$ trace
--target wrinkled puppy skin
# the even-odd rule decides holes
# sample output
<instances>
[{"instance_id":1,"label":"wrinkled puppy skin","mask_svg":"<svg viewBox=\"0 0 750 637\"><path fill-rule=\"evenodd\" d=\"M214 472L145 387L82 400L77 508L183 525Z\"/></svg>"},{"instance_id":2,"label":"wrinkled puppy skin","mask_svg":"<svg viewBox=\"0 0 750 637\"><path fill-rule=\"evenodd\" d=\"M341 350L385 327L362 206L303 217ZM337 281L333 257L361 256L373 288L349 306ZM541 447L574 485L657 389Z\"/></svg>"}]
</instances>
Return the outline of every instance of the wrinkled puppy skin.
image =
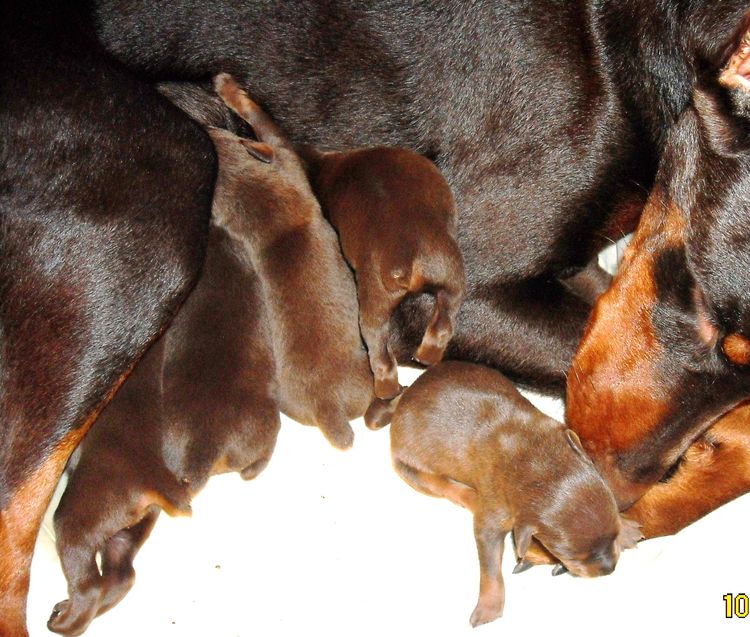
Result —
<instances>
[{"instance_id":1,"label":"wrinkled puppy skin","mask_svg":"<svg viewBox=\"0 0 750 637\"><path fill-rule=\"evenodd\" d=\"M399 398L391 422L392 458L397 474L421 493L448 499L472 511L480 566L480 595L470 620L474 627L502 616L505 596L501 567L502 550L506 534L512 530L519 560L523 559L535 539L574 575L590 577L612 573L622 549L633 546L640 535L635 525L620 518L614 497L582 449L575 434L533 407L502 374L489 368L469 363L446 361L427 370Z\"/></svg>"}]
</instances>

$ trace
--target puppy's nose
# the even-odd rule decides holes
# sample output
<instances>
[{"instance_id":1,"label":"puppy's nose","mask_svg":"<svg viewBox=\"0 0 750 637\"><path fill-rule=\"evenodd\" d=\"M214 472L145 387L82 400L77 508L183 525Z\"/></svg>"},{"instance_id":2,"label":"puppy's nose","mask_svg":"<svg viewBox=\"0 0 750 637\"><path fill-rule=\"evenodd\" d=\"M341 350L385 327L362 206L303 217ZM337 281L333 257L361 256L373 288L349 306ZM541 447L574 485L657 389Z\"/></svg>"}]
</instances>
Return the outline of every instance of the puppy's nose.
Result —
<instances>
[{"instance_id":1,"label":"puppy's nose","mask_svg":"<svg viewBox=\"0 0 750 637\"><path fill-rule=\"evenodd\" d=\"M611 574L615 569L617 561L613 555L610 554L600 555L599 561L599 565L598 574L602 576Z\"/></svg>"}]
</instances>

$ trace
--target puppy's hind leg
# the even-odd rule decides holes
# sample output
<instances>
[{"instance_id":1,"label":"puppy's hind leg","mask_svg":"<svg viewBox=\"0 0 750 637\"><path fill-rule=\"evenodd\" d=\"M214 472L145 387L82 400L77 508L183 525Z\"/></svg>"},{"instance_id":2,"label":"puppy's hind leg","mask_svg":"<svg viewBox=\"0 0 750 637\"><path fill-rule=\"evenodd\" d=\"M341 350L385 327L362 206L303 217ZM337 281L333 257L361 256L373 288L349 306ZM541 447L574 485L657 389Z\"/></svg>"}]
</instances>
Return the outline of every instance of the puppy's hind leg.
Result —
<instances>
[{"instance_id":1,"label":"puppy's hind leg","mask_svg":"<svg viewBox=\"0 0 750 637\"><path fill-rule=\"evenodd\" d=\"M435 295L436 300L433 313L420 345L413 357L420 363L426 365L433 365L441 361L445 351L453 335L457 316L465 290L461 285L454 287L446 287L438 289Z\"/></svg>"},{"instance_id":2,"label":"puppy's hind leg","mask_svg":"<svg viewBox=\"0 0 750 637\"><path fill-rule=\"evenodd\" d=\"M383 288L383 283L374 277L363 274L358 280L358 290L360 305L360 331L367 347L370 364L374 377L374 393L377 398L386 400L396 397L401 391L398 376L397 362L389 346L389 338L390 316L408 291L404 288L388 291Z\"/></svg>"},{"instance_id":3,"label":"puppy's hind leg","mask_svg":"<svg viewBox=\"0 0 750 637\"><path fill-rule=\"evenodd\" d=\"M504 608L504 583L501 572L503 544L506 532L502 527L502 520L495 515L486 515L479 511L474 518L474 528L480 566L480 590L478 602L470 618L470 622L473 627L493 621L501 616Z\"/></svg>"},{"instance_id":4,"label":"puppy's hind leg","mask_svg":"<svg viewBox=\"0 0 750 637\"><path fill-rule=\"evenodd\" d=\"M351 448L354 440L354 432L344 412L343 406L336 403L328 403L320 406L317 410L314 423L321 431L326 438L334 447L344 450Z\"/></svg>"},{"instance_id":5,"label":"puppy's hind leg","mask_svg":"<svg viewBox=\"0 0 750 637\"><path fill-rule=\"evenodd\" d=\"M57 529L58 547L64 573L68 583L69 599L62 601L55 605L47 625L48 630L70 637L82 634L97 615L103 598L102 578L96 563L97 547L85 541L72 541L67 533L61 534Z\"/></svg>"},{"instance_id":6,"label":"puppy's hind leg","mask_svg":"<svg viewBox=\"0 0 750 637\"><path fill-rule=\"evenodd\" d=\"M394 467L399 476L417 491L435 497L442 497L473 512L478 508L478 494L474 488L446 477L419 470L394 457Z\"/></svg>"},{"instance_id":7,"label":"puppy's hind leg","mask_svg":"<svg viewBox=\"0 0 750 637\"><path fill-rule=\"evenodd\" d=\"M137 553L152 531L160 512L158 508L152 507L141 521L130 527L123 529L107 540L101 552L103 596L96 616L105 613L121 601L131 589L135 581L135 572L133 566L133 561Z\"/></svg>"},{"instance_id":8,"label":"puppy's hind leg","mask_svg":"<svg viewBox=\"0 0 750 637\"><path fill-rule=\"evenodd\" d=\"M50 630L69 637L82 634L88 627L92 620L119 602L131 588L134 578L132 559L151 531L158 515L159 507L154 504L141 507L126 499L115 489L101 500L93 512L86 494L93 491L75 483L75 473L55 514L55 528L58 552L68 585L69 599L56 604L47 625ZM96 556L101 551L102 571L97 567Z\"/></svg>"}]
</instances>

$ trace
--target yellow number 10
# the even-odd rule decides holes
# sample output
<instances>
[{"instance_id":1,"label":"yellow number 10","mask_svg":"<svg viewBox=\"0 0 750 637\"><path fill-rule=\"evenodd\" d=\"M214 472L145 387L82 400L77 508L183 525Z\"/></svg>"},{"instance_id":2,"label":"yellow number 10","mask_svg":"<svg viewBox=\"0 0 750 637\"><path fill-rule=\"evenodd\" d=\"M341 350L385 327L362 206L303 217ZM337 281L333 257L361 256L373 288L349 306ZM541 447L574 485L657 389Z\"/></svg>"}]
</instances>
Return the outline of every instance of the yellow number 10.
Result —
<instances>
[{"instance_id":1,"label":"yellow number 10","mask_svg":"<svg viewBox=\"0 0 750 637\"><path fill-rule=\"evenodd\" d=\"M745 594L732 595L734 594L727 594L723 596L725 603L725 617L730 619L734 617L741 618L746 618L750 612L750 603L747 595Z\"/></svg>"}]
</instances>

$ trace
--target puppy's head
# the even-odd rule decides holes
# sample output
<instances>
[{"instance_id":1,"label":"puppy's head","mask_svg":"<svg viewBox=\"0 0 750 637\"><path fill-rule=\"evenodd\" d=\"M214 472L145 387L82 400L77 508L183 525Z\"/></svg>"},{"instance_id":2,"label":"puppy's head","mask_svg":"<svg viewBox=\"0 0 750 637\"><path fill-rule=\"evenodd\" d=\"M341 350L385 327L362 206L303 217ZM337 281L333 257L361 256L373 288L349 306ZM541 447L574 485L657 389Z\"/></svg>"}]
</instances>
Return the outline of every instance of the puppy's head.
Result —
<instances>
[{"instance_id":1,"label":"puppy's head","mask_svg":"<svg viewBox=\"0 0 750 637\"><path fill-rule=\"evenodd\" d=\"M527 499L528 508L519 514L513 529L518 557L523 559L533 537L537 540L575 576L592 577L610 574L615 569L621 550L633 547L641 536L636 524L621 517L613 495L583 450L575 433L566 429L563 433L567 447L558 454L549 453L550 461L556 464L554 473L558 476L557 480L540 485Z\"/></svg>"}]
</instances>

